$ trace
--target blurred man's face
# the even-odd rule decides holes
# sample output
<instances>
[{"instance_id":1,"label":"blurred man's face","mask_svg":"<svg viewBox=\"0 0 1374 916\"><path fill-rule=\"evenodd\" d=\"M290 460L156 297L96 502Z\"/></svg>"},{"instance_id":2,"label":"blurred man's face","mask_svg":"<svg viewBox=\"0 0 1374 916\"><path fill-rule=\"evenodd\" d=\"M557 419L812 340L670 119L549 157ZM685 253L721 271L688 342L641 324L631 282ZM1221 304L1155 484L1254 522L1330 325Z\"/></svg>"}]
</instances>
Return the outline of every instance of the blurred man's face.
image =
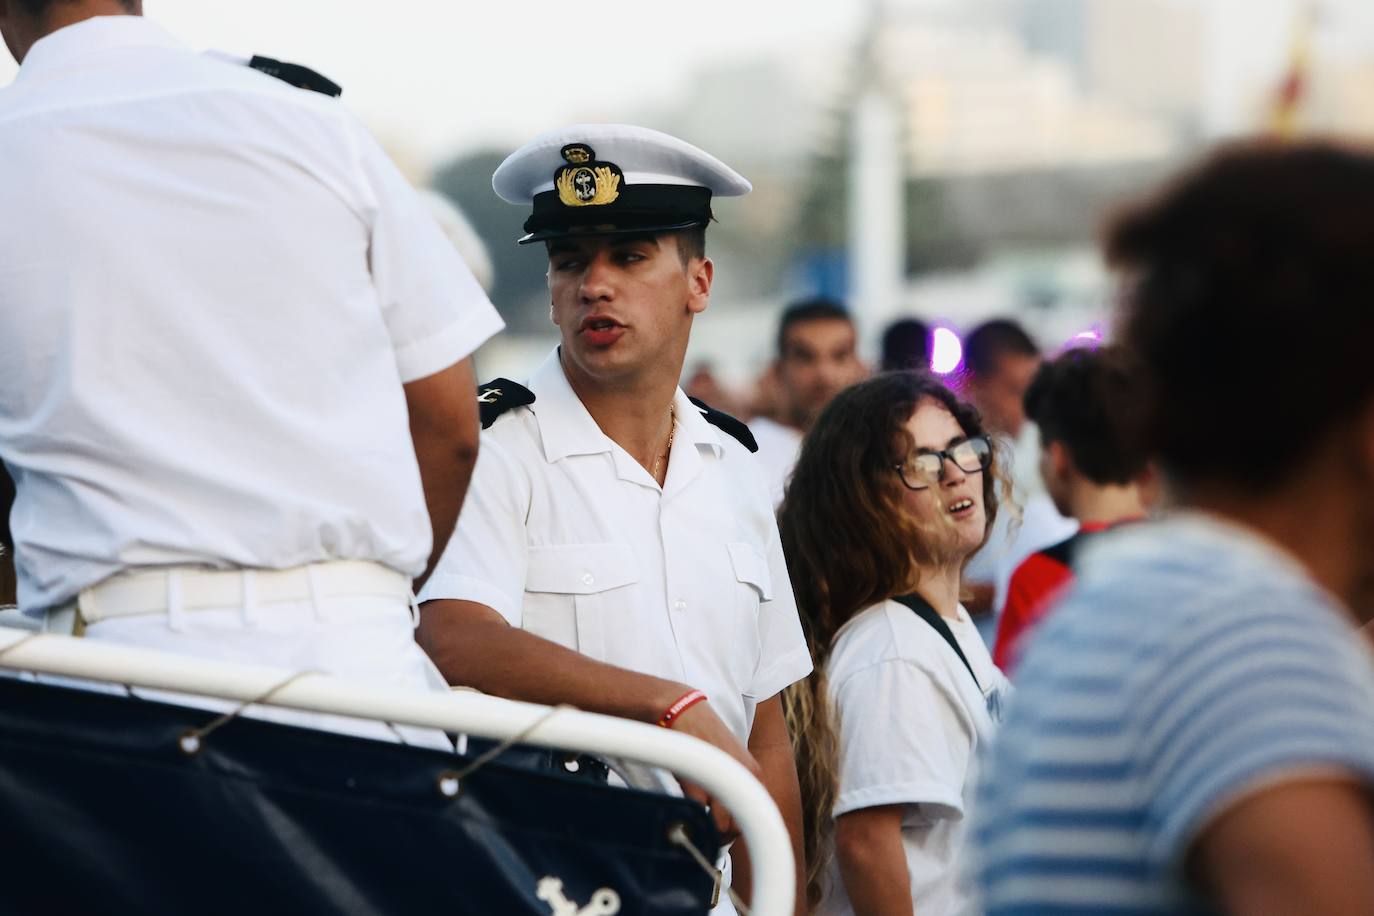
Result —
<instances>
[{"instance_id":1,"label":"blurred man's face","mask_svg":"<svg viewBox=\"0 0 1374 916\"><path fill-rule=\"evenodd\" d=\"M788 423L803 431L809 429L821 411L840 390L860 380L866 372L856 353L857 336L853 323L843 318L820 318L794 323L786 331L778 364L778 378L782 389L784 416Z\"/></svg>"},{"instance_id":2,"label":"blurred man's face","mask_svg":"<svg viewBox=\"0 0 1374 916\"><path fill-rule=\"evenodd\" d=\"M1038 468L1047 494L1050 498L1057 512L1066 517L1071 517L1070 497L1071 491L1070 475L1071 465L1067 450L1063 443L1042 441Z\"/></svg>"},{"instance_id":3,"label":"blurred man's face","mask_svg":"<svg viewBox=\"0 0 1374 916\"><path fill-rule=\"evenodd\" d=\"M970 380L968 392L982 416L986 425L991 431L1015 438L1019 435L1026 420L1023 401L1026 392L1041 362L1038 356L1005 353L998 362L995 371L984 376L976 376Z\"/></svg>"}]
</instances>

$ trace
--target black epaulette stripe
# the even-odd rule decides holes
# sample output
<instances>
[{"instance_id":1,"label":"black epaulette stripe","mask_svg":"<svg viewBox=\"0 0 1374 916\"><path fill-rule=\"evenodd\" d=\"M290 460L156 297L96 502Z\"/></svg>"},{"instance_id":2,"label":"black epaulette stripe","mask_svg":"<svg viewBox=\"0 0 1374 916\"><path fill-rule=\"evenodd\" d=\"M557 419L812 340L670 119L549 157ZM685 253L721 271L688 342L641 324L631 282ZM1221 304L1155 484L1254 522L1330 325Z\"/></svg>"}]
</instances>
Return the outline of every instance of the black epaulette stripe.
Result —
<instances>
[{"instance_id":1,"label":"black epaulette stripe","mask_svg":"<svg viewBox=\"0 0 1374 916\"><path fill-rule=\"evenodd\" d=\"M710 423L735 438L752 453L757 453L758 445L754 437L746 424L735 417L715 409L695 398L688 398L692 403L701 410L703 417Z\"/></svg>"},{"instance_id":2,"label":"black epaulette stripe","mask_svg":"<svg viewBox=\"0 0 1374 916\"><path fill-rule=\"evenodd\" d=\"M316 71L301 65L280 61L256 54L250 60L248 66L298 88L314 91L332 97L340 97L343 91L341 86Z\"/></svg>"},{"instance_id":3,"label":"black epaulette stripe","mask_svg":"<svg viewBox=\"0 0 1374 916\"><path fill-rule=\"evenodd\" d=\"M477 387L477 398L482 429L488 429L501 414L518 407L526 406L535 402L535 394L523 386L506 378L498 378Z\"/></svg>"}]
</instances>

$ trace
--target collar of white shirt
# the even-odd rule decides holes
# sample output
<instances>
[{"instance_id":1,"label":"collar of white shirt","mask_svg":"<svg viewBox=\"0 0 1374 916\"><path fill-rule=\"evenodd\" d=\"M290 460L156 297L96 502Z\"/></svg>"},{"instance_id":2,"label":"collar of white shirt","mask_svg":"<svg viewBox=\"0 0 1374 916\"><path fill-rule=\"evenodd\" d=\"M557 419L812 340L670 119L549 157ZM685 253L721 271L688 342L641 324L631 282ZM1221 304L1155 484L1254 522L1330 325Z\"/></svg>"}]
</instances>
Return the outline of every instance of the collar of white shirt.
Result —
<instances>
[{"instance_id":1,"label":"collar of white shirt","mask_svg":"<svg viewBox=\"0 0 1374 916\"><path fill-rule=\"evenodd\" d=\"M30 49L15 79L21 80L48 69L61 67L88 54L119 47L142 47L187 48L184 44L156 23L137 15L114 15L93 17L62 28L38 40Z\"/></svg>"},{"instance_id":2,"label":"collar of white shirt","mask_svg":"<svg viewBox=\"0 0 1374 916\"><path fill-rule=\"evenodd\" d=\"M529 378L529 387L537 397L531 408L536 415L546 460L553 463L567 456L621 451L614 448L614 443L599 427L568 382L556 348ZM719 457L724 450L719 431L706 420L700 411L679 388L674 396L674 410L678 424L674 452L676 456L678 443L689 443L710 447Z\"/></svg>"}]
</instances>

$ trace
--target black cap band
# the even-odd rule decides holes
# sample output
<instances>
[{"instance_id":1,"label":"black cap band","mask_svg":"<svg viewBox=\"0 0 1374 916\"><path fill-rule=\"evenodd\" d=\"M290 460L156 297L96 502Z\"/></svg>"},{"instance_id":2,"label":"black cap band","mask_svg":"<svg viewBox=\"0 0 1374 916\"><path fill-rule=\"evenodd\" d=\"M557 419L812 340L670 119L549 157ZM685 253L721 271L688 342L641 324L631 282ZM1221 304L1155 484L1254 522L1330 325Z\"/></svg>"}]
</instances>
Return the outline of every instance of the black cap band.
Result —
<instances>
[{"instance_id":1,"label":"black cap band","mask_svg":"<svg viewBox=\"0 0 1374 916\"><path fill-rule=\"evenodd\" d=\"M525 237L519 240L523 243L574 234L611 234L639 231L664 231L685 229L709 223L712 217L710 205L711 191L707 187L686 185L645 185L621 185L616 199L612 203L567 206L556 189L534 195L532 215L524 222Z\"/></svg>"}]
</instances>

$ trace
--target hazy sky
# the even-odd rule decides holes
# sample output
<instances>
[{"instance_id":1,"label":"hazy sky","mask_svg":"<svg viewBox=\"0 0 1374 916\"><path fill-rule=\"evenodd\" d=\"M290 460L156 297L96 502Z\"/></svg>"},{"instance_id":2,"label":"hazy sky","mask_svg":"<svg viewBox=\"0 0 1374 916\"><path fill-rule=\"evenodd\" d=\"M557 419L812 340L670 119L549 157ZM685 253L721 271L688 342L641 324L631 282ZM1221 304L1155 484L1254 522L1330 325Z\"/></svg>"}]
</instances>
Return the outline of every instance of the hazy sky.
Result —
<instances>
[{"instance_id":1,"label":"hazy sky","mask_svg":"<svg viewBox=\"0 0 1374 916\"><path fill-rule=\"evenodd\" d=\"M236 0L227 4L196 0L144 0L144 12L194 46L244 54L258 53L311 66L345 86L345 101L392 144L400 141L427 160L486 142L513 147L539 131L578 119L613 120L657 99L681 97L693 69L713 59L743 59L850 39L864 4L858 0L601 0L583 3L549 0ZM0 52L0 86L9 83L16 69L8 55Z\"/></svg>"},{"instance_id":2,"label":"hazy sky","mask_svg":"<svg viewBox=\"0 0 1374 916\"><path fill-rule=\"evenodd\" d=\"M145 12L194 46L244 54L259 53L312 66L345 86L345 99L393 150L414 165L432 164L480 145L510 149L544 129L579 120L620 120L688 97L691 73L715 61L816 53L851 45L870 0L550 0L241 0L224 4L196 0L145 0ZM1298 0L1170 0L1209 8L1208 75L1204 103L1212 122L1249 126L1255 84L1273 82L1281 72ZM1374 36L1374 0L1323 0L1325 44L1352 43L1367 51ZM909 13L980 0L877 0ZM11 80L16 66L0 52L0 87Z\"/></svg>"}]
</instances>

